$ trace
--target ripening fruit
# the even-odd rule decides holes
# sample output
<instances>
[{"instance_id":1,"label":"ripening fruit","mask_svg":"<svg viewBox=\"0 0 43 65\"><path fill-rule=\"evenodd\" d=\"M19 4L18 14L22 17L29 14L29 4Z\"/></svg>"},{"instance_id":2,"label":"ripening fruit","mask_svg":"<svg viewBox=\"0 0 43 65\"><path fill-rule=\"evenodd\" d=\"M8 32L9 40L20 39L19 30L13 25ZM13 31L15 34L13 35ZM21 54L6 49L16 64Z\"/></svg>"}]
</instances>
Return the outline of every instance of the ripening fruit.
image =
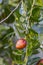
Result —
<instances>
[{"instance_id":1,"label":"ripening fruit","mask_svg":"<svg viewBox=\"0 0 43 65\"><path fill-rule=\"evenodd\" d=\"M35 65L43 65L43 59L39 60L37 64Z\"/></svg>"},{"instance_id":2,"label":"ripening fruit","mask_svg":"<svg viewBox=\"0 0 43 65\"><path fill-rule=\"evenodd\" d=\"M16 48L18 49L22 49L25 48L27 43L25 39L19 39L16 44Z\"/></svg>"}]
</instances>

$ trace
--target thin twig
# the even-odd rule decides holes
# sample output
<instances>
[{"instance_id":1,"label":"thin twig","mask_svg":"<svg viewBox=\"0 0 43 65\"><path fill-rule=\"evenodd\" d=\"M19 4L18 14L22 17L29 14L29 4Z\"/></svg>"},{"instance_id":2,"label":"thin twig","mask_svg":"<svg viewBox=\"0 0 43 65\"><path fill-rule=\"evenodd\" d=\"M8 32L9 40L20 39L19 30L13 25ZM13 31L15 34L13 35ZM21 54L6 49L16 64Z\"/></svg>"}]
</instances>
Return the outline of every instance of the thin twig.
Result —
<instances>
[{"instance_id":1,"label":"thin twig","mask_svg":"<svg viewBox=\"0 0 43 65\"><path fill-rule=\"evenodd\" d=\"M35 0L33 0L33 3L30 11L30 15L28 19L30 19L30 18L32 14L33 9L35 2Z\"/></svg>"},{"instance_id":2,"label":"thin twig","mask_svg":"<svg viewBox=\"0 0 43 65\"><path fill-rule=\"evenodd\" d=\"M31 22L29 20L32 14L33 8L34 8L35 0L34 0L30 10L29 12L30 14L28 18L27 16L27 22L28 20L26 27L26 31L28 31L28 28L32 27L31 26Z\"/></svg>"},{"instance_id":3,"label":"thin twig","mask_svg":"<svg viewBox=\"0 0 43 65\"><path fill-rule=\"evenodd\" d=\"M19 6L21 4L21 0L20 2L15 9L13 9L9 15L1 21L0 20L0 25L2 23L10 17L13 13Z\"/></svg>"}]
</instances>

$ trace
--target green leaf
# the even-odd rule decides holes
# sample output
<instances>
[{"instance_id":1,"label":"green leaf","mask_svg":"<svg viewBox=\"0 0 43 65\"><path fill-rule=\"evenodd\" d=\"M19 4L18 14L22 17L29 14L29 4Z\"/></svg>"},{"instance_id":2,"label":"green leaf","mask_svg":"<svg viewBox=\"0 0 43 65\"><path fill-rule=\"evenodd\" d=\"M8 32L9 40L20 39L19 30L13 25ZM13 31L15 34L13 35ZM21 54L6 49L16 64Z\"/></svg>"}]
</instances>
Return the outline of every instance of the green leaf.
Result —
<instances>
[{"instance_id":1,"label":"green leaf","mask_svg":"<svg viewBox=\"0 0 43 65\"><path fill-rule=\"evenodd\" d=\"M33 1L34 0L24 0L24 4L25 3L27 7L27 11L29 11L31 8Z\"/></svg>"},{"instance_id":2,"label":"green leaf","mask_svg":"<svg viewBox=\"0 0 43 65\"><path fill-rule=\"evenodd\" d=\"M33 52L32 48L33 48L31 40L29 38L28 42L27 51L27 55L30 56L31 56L32 52Z\"/></svg>"},{"instance_id":3,"label":"green leaf","mask_svg":"<svg viewBox=\"0 0 43 65\"><path fill-rule=\"evenodd\" d=\"M29 29L29 32L27 36L32 40L32 39L35 40L38 38L38 33L33 30L34 29Z\"/></svg>"},{"instance_id":4,"label":"green leaf","mask_svg":"<svg viewBox=\"0 0 43 65\"><path fill-rule=\"evenodd\" d=\"M3 60L4 59L0 57L0 65L4 65Z\"/></svg>"},{"instance_id":5,"label":"green leaf","mask_svg":"<svg viewBox=\"0 0 43 65\"><path fill-rule=\"evenodd\" d=\"M20 1L21 0L9 0L9 3L8 4L16 7Z\"/></svg>"},{"instance_id":6,"label":"green leaf","mask_svg":"<svg viewBox=\"0 0 43 65\"><path fill-rule=\"evenodd\" d=\"M38 54L40 52L38 50L34 50L33 53L34 54Z\"/></svg>"},{"instance_id":7,"label":"green leaf","mask_svg":"<svg viewBox=\"0 0 43 65\"><path fill-rule=\"evenodd\" d=\"M11 12L11 11L8 6L5 6L4 8L4 12L1 16L2 18L0 19L3 19L7 17ZM14 15L13 14L4 22L9 23L13 23L15 19Z\"/></svg>"},{"instance_id":8,"label":"green leaf","mask_svg":"<svg viewBox=\"0 0 43 65\"><path fill-rule=\"evenodd\" d=\"M0 32L4 31L9 29L9 27L2 25L0 25Z\"/></svg>"},{"instance_id":9,"label":"green leaf","mask_svg":"<svg viewBox=\"0 0 43 65\"><path fill-rule=\"evenodd\" d=\"M14 13L15 17L16 22L17 21L20 20L20 16L21 16L20 12L19 12L21 4Z\"/></svg>"},{"instance_id":10,"label":"green leaf","mask_svg":"<svg viewBox=\"0 0 43 65\"><path fill-rule=\"evenodd\" d=\"M0 25L0 38L3 36L1 35L5 33L4 32L8 30L10 28L8 26Z\"/></svg>"},{"instance_id":11,"label":"green leaf","mask_svg":"<svg viewBox=\"0 0 43 65\"><path fill-rule=\"evenodd\" d=\"M6 34L2 34L1 38L0 36L0 41L2 42L2 46L3 48L6 47L4 48L11 46L8 44L10 44L9 40L12 39L11 36L14 35L13 30L11 27L10 29L9 29L4 33ZM1 50L1 49L0 48L0 50Z\"/></svg>"},{"instance_id":12,"label":"green leaf","mask_svg":"<svg viewBox=\"0 0 43 65\"><path fill-rule=\"evenodd\" d=\"M37 57L33 58L29 58L31 59L29 61L28 59L29 65L34 65L34 63L38 63L37 62L40 58L41 57Z\"/></svg>"},{"instance_id":13,"label":"green leaf","mask_svg":"<svg viewBox=\"0 0 43 65\"><path fill-rule=\"evenodd\" d=\"M17 53L11 47L7 48L7 50L6 50L6 56L8 56L8 57L10 56L11 59L12 59L12 61L14 61L14 63L16 63L16 64L23 64L24 62L22 59L24 59L22 58L22 55L19 55L18 52ZM12 52L14 51L15 53ZM20 52L19 53L20 53ZM15 54L16 53L16 54Z\"/></svg>"},{"instance_id":14,"label":"green leaf","mask_svg":"<svg viewBox=\"0 0 43 65\"><path fill-rule=\"evenodd\" d=\"M9 30L4 31L5 33L1 35L3 35L1 39L5 40L6 38L7 36L7 38L13 34L14 30L11 28L7 29Z\"/></svg>"},{"instance_id":15,"label":"green leaf","mask_svg":"<svg viewBox=\"0 0 43 65\"><path fill-rule=\"evenodd\" d=\"M27 52L28 50L28 55L32 55L31 54L36 52L34 51L40 47L40 43L38 41L38 33L31 29L29 29L28 39L29 38L28 40L27 38L28 45L27 50L28 48Z\"/></svg>"},{"instance_id":16,"label":"green leaf","mask_svg":"<svg viewBox=\"0 0 43 65\"><path fill-rule=\"evenodd\" d=\"M36 4L40 6L43 6L43 0L37 0Z\"/></svg>"},{"instance_id":17,"label":"green leaf","mask_svg":"<svg viewBox=\"0 0 43 65\"><path fill-rule=\"evenodd\" d=\"M38 40L33 40L32 44L33 42L33 50L36 49L38 49L40 46L40 42L39 44Z\"/></svg>"},{"instance_id":18,"label":"green leaf","mask_svg":"<svg viewBox=\"0 0 43 65\"><path fill-rule=\"evenodd\" d=\"M33 22L39 22L40 14L40 7L38 6L34 6L34 8L32 12L32 16L30 17L30 21ZM36 13L36 11L37 11L37 12Z\"/></svg>"},{"instance_id":19,"label":"green leaf","mask_svg":"<svg viewBox=\"0 0 43 65\"><path fill-rule=\"evenodd\" d=\"M15 55L19 55L19 56L25 53L24 52L23 50L13 50L13 54Z\"/></svg>"},{"instance_id":20,"label":"green leaf","mask_svg":"<svg viewBox=\"0 0 43 65\"><path fill-rule=\"evenodd\" d=\"M22 56L15 55L14 58L15 63L18 64L24 64L24 61L22 60Z\"/></svg>"}]
</instances>

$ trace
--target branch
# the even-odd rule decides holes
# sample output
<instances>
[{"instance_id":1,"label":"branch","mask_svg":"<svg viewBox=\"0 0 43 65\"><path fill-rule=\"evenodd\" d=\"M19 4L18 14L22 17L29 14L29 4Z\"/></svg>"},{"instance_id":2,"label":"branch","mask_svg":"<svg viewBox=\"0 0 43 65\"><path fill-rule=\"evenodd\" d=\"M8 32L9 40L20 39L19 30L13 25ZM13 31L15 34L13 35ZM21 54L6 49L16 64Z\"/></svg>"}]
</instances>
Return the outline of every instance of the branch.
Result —
<instances>
[{"instance_id":1,"label":"branch","mask_svg":"<svg viewBox=\"0 0 43 65\"><path fill-rule=\"evenodd\" d=\"M2 23L10 17L13 13L19 6L21 4L21 0L20 2L15 9L13 9L9 15L4 19L1 21L0 20L0 25Z\"/></svg>"},{"instance_id":2,"label":"branch","mask_svg":"<svg viewBox=\"0 0 43 65\"><path fill-rule=\"evenodd\" d=\"M26 48L26 53L24 61L26 63L22 65L26 65L28 60L28 53L27 55L28 51L27 53L28 47L28 42ZM32 14L33 9L35 2L35 0L33 0L32 6L31 7L30 14L28 18L28 20L29 20L31 16ZM29 21L27 22L31 23Z\"/></svg>"},{"instance_id":3,"label":"branch","mask_svg":"<svg viewBox=\"0 0 43 65\"><path fill-rule=\"evenodd\" d=\"M28 20L26 27L26 34L28 32L28 28L32 27L31 26L31 22L29 20L32 15L33 7L34 9L35 0L33 0L33 2L30 10L29 13L30 14L28 18L27 16L27 22Z\"/></svg>"},{"instance_id":4,"label":"branch","mask_svg":"<svg viewBox=\"0 0 43 65\"><path fill-rule=\"evenodd\" d=\"M35 2L35 0L33 0L33 3L30 11L30 15L28 19L30 19L30 18L32 14L33 9Z\"/></svg>"}]
</instances>

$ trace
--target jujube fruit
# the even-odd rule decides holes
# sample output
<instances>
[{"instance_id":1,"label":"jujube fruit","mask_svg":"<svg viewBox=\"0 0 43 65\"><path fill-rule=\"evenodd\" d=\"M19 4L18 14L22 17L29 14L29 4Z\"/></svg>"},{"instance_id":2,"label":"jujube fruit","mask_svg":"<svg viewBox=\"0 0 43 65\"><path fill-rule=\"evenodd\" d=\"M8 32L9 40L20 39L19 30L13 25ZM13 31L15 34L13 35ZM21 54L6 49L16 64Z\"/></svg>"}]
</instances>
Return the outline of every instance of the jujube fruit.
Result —
<instances>
[{"instance_id":1,"label":"jujube fruit","mask_svg":"<svg viewBox=\"0 0 43 65\"><path fill-rule=\"evenodd\" d=\"M27 43L25 39L19 39L16 44L16 48L18 49L22 49L25 48Z\"/></svg>"},{"instance_id":2,"label":"jujube fruit","mask_svg":"<svg viewBox=\"0 0 43 65\"><path fill-rule=\"evenodd\" d=\"M37 64L35 65L43 65L43 59L39 60Z\"/></svg>"}]
</instances>

